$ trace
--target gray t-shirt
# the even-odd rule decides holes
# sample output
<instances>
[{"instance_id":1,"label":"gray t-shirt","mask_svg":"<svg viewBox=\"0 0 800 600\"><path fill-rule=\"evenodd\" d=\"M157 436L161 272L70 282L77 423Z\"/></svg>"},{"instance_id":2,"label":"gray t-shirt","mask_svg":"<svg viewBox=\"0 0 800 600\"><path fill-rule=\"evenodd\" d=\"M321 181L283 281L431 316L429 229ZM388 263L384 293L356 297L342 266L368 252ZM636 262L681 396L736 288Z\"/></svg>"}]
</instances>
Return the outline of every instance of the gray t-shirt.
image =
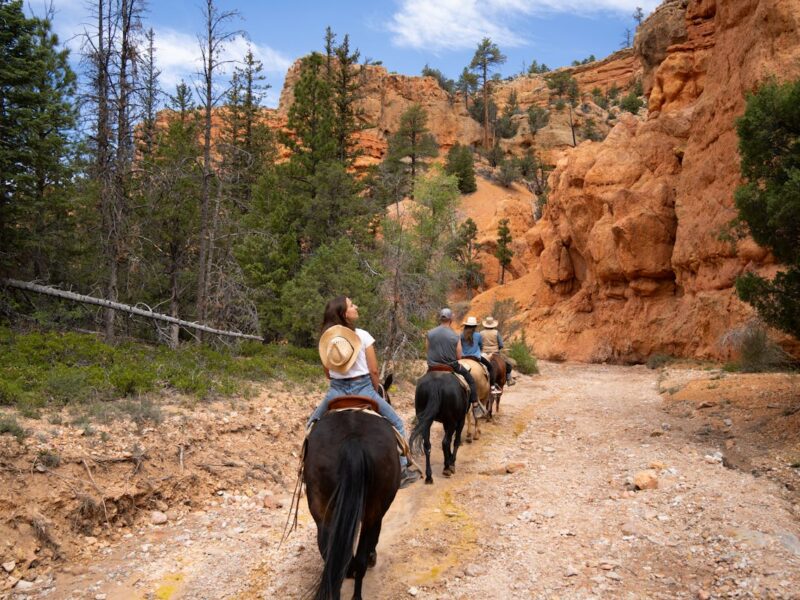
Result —
<instances>
[{"instance_id":1,"label":"gray t-shirt","mask_svg":"<svg viewBox=\"0 0 800 600\"><path fill-rule=\"evenodd\" d=\"M428 345L427 359L428 365L451 365L457 361L456 351L459 340L459 335L448 326L441 325L429 331L427 335Z\"/></svg>"}]
</instances>

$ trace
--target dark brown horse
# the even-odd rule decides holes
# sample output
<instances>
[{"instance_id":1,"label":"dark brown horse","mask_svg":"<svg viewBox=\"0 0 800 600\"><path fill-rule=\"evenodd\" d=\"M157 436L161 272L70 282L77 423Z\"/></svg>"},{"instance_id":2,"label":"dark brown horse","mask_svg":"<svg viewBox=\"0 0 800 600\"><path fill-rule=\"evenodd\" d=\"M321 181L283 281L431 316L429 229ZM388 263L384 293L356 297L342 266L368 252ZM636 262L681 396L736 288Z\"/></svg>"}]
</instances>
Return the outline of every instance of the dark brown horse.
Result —
<instances>
[{"instance_id":1,"label":"dark brown horse","mask_svg":"<svg viewBox=\"0 0 800 600\"><path fill-rule=\"evenodd\" d=\"M495 383L499 390L498 392L492 391L490 400L487 407L488 413L487 420L492 420L493 416L493 406L499 414L499 406L501 397L506 384L507 370L507 365L506 361L502 355L498 353L493 353L489 359L492 364L493 370L495 377ZM491 399L495 400L492 403Z\"/></svg>"},{"instance_id":2,"label":"dark brown horse","mask_svg":"<svg viewBox=\"0 0 800 600\"><path fill-rule=\"evenodd\" d=\"M429 371L417 383L415 394L415 405L417 422L410 436L409 445L417 453L423 448L426 460L426 484L433 484L430 460L431 445L430 440L430 430L434 421L441 422L444 428L442 447L444 455L444 466L443 475L450 478L455 472L456 455L461 442L461 437L469 404L468 392L464 389L453 373L444 371Z\"/></svg>"},{"instance_id":3,"label":"dark brown horse","mask_svg":"<svg viewBox=\"0 0 800 600\"><path fill-rule=\"evenodd\" d=\"M306 487L309 510L316 523L318 547L325 564L313 600L340 600L342 580L347 576L355 577L353 600L362 600L362 584L367 568L375 564L377 545L384 516L393 501L400 484L400 463L394 431L387 420L370 414L358 411L327 412L316 424L307 439L303 476Z\"/></svg>"}]
</instances>

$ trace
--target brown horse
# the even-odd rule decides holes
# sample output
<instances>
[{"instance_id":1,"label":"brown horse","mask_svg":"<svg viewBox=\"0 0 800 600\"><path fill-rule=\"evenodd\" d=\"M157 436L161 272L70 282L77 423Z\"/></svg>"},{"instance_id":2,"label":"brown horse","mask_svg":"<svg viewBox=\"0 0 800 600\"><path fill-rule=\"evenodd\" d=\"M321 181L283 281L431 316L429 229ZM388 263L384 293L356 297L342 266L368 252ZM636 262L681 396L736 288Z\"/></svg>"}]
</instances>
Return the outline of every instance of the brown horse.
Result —
<instances>
[{"instance_id":1,"label":"brown horse","mask_svg":"<svg viewBox=\"0 0 800 600\"><path fill-rule=\"evenodd\" d=\"M505 358L499 353L493 353L489 359L492 364L495 377L495 383L499 389L499 391L491 393L491 397L494 401L494 403L490 400L487 408L488 412L487 420L491 421L493 418L493 403L495 409L499 414L499 402L506 384L507 370L507 364Z\"/></svg>"},{"instance_id":2,"label":"brown horse","mask_svg":"<svg viewBox=\"0 0 800 600\"><path fill-rule=\"evenodd\" d=\"M462 358L458 362L469 370L475 382L478 402L482 404L488 413L489 409L488 405L491 401L490 396L490 384L483 364L478 360L474 358ZM480 439L481 433L479 426L478 420L470 410L467 416L467 432L465 438L466 443L471 443L473 439L476 440Z\"/></svg>"},{"instance_id":3,"label":"brown horse","mask_svg":"<svg viewBox=\"0 0 800 600\"><path fill-rule=\"evenodd\" d=\"M392 503L400 484L400 464L394 431L386 419L358 411L327 412L316 424L308 435L303 471L309 510L317 526L317 540L319 549L325 564L313 596L313 600L339 600L342 582L347 575L355 578L353 600L362 600L362 582L368 566L374 566L376 559L376 549L384 516ZM391 380L384 383L386 389L390 386Z\"/></svg>"}]
</instances>

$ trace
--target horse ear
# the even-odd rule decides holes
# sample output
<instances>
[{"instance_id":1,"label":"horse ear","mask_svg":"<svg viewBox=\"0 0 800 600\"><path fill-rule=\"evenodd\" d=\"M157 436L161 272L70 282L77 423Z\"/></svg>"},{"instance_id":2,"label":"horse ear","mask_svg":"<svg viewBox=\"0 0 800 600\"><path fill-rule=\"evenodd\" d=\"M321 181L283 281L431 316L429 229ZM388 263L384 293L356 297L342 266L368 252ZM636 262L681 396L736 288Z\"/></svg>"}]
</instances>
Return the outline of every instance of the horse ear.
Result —
<instances>
[{"instance_id":1,"label":"horse ear","mask_svg":"<svg viewBox=\"0 0 800 600\"><path fill-rule=\"evenodd\" d=\"M388 391L390 388L392 384L393 380L393 373L389 373L386 377L383 384L384 389Z\"/></svg>"}]
</instances>

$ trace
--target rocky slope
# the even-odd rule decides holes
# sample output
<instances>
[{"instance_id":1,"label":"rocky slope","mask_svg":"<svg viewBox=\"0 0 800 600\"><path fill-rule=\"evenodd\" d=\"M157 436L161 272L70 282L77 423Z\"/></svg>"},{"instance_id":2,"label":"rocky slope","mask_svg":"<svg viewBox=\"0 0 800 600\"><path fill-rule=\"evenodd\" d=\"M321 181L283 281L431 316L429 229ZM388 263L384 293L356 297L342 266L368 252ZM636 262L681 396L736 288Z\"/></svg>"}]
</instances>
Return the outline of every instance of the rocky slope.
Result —
<instances>
[{"instance_id":1,"label":"rocky slope","mask_svg":"<svg viewBox=\"0 0 800 600\"><path fill-rule=\"evenodd\" d=\"M800 3L775 0L692 0L688 2L668 2L645 23L636 39L636 48L650 57L643 59L645 81L651 82L647 120L624 115L602 143L585 142L565 153L551 176L551 195L542 220L525 234L535 258L525 276L501 288L494 288L476 299L472 312L487 313L496 298L512 297L520 304L525 328L540 355L575 359L637 361L655 352L720 359L727 351L719 344L722 336L751 317L749 309L737 300L733 287L736 276L748 269L768 272L776 270L767 253L747 239L734 246L719 239L719 234L734 215L733 192L739 180L735 119L744 112L745 96L772 73L782 79L800 77ZM676 11L683 16L685 29L675 25ZM656 67L653 63L663 48L664 57ZM664 34L675 36L665 45Z\"/></svg>"}]
</instances>

